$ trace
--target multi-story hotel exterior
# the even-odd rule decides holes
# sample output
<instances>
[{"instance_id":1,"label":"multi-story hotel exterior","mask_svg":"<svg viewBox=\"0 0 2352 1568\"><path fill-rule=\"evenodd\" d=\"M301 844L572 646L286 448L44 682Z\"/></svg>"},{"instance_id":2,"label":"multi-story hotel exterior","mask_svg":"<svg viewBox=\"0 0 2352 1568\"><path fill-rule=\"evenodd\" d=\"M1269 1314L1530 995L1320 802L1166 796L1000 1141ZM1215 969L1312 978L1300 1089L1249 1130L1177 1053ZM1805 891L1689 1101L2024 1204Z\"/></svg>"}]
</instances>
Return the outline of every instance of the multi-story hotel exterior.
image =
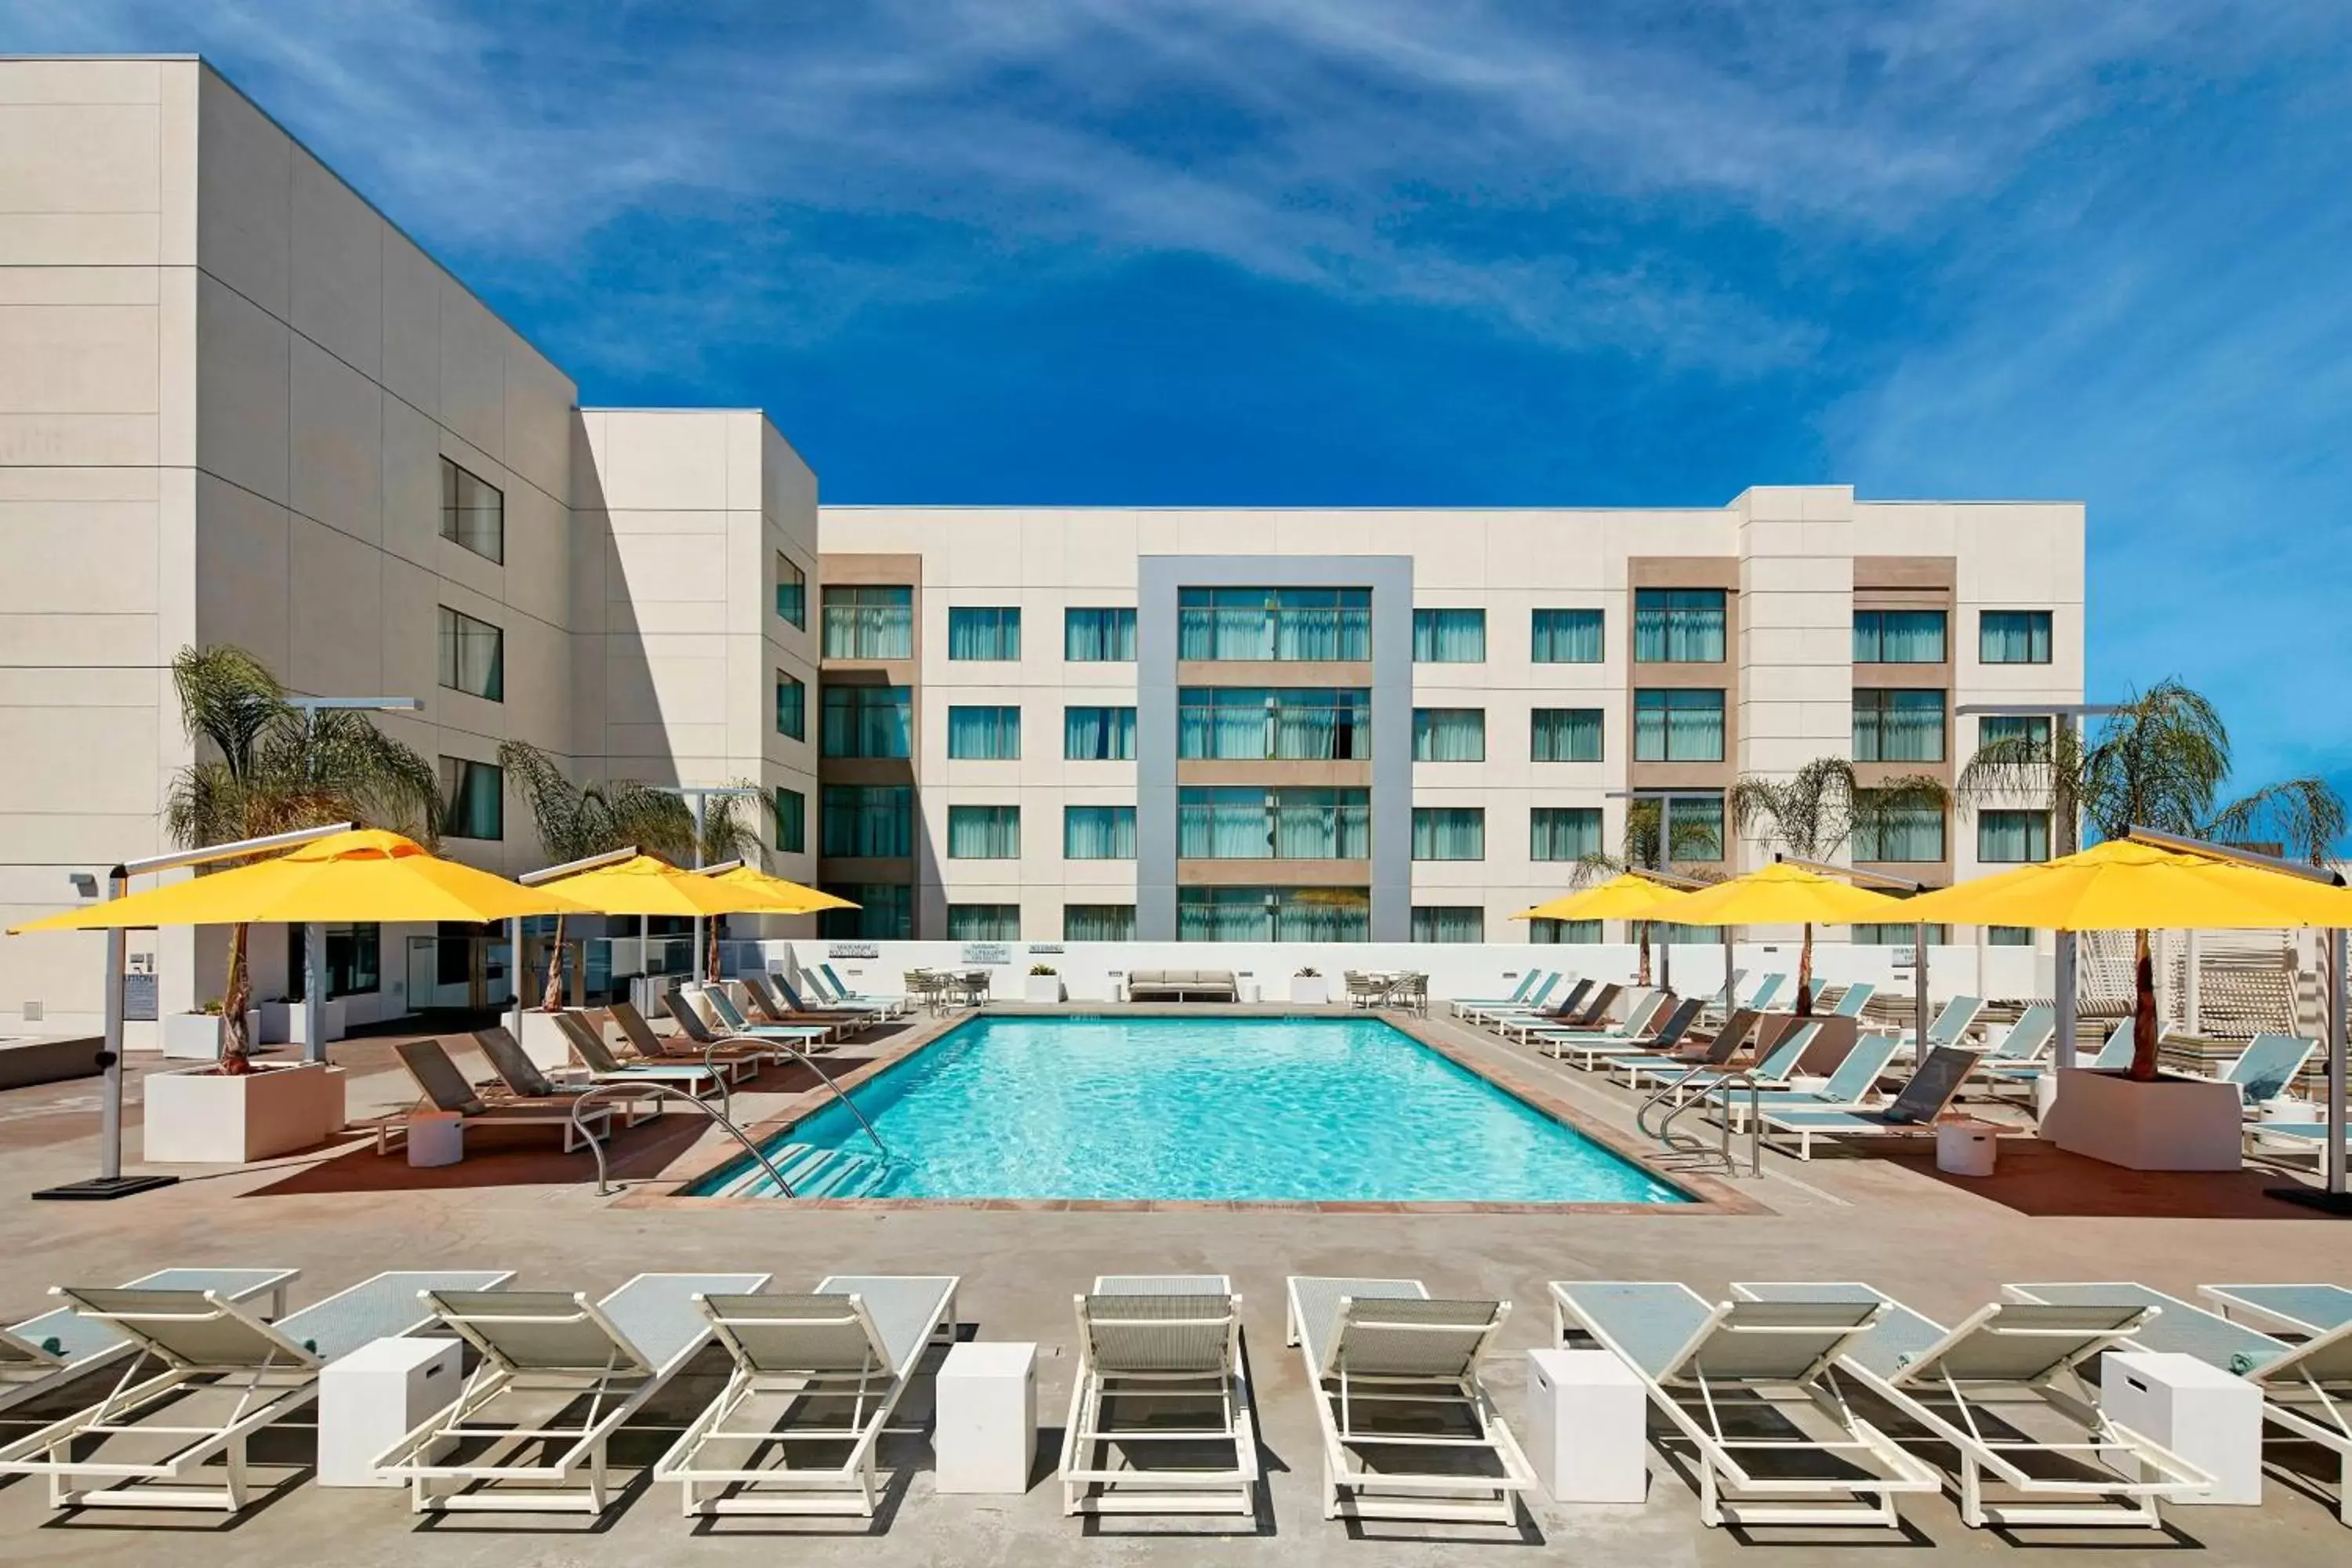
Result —
<instances>
[{"instance_id":1,"label":"multi-story hotel exterior","mask_svg":"<svg viewBox=\"0 0 2352 1568\"><path fill-rule=\"evenodd\" d=\"M418 698L381 722L442 766L453 805L448 853L512 874L540 860L528 816L494 769L500 741L530 741L585 778L759 786L783 808L772 868L857 898L844 934L1039 940L1525 940L1510 912L1562 889L1576 855L1619 843L1629 795L1669 794L1675 815L1709 824L1731 779L1852 753L1866 773L1952 773L1980 736L1958 703L2080 700L2084 513L2073 503L1876 503L1839 487L1753 489L1720 508L1393 511L822 508L812 469L756 411L582 409L572 381L228 83L198 60L0 59L0 915L12 921L72 900L72 877L165 847L159 808L171 774L191 760L166 668L181 647L231 642L256 652L299 694ZM329 933L335 982L364 1016L484 997L481 936L389 928ZM97 1012L96 939L47 935L0 942L0 1029L79 1027ZM1857 849L1930 884L2046 847L2046 823L2027 812L1911 822ZM210 938L155 937L165 1009L194 1005L218 986ZM256 984L268 995L285 952L258 933Z\"/></svg>"}]
</instances>

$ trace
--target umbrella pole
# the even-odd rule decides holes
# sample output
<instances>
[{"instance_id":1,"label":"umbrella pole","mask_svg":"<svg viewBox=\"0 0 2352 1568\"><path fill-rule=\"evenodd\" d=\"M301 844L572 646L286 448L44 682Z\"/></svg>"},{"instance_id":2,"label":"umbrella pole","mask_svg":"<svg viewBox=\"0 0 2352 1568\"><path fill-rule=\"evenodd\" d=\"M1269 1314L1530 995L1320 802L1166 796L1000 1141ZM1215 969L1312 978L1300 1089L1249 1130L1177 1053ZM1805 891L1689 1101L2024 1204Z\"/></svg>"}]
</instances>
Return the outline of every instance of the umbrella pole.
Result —
<instances>
[{"instance_id":1,"label":"umbrella pole","mask_svg":"<svg viewBox=\"0 0 2352 1568\"><path fill-rule=\"evenodd\" d=\"M1928 927L1926 921L1916 922L1915 933L1915 1063L1924 1062L1927 1049L1929 994Z\"/></svg>"},{"instance_id":2,"label":"umbrella pole","mask_svg":"<svg viewBox=\"0 0 2352 1568\"><path fill-rule=\"evenodd\" d=\"M2053 1005L2056 1034L2053 1049L2053 1066L2058 1071L2076 1067L2075 1037L2077 1026L2076 967L2076 935L2069 930L2054 932L2053 952Z\"/></svg>"},{"instance_id":3,"label":"umbrella pole","mask_svg":"<svg viewBox=\"0 0 2352 1568\"><path fill-rule=\"evenodd\" d=\"M104 1200L177 1183L178 1177L164 1175L124 1176L121 1173L122 1058L125 1027L122 974L127 957L127 932L120 927L106 931L103 996L103 1044L98 1059L104 1077L101 1094L100 1170L100 1176L32 1193L35 1199L63 1200ZM129 871L120 864L109 873L109 898L119 899L128 893Z\"/></svg>"},{"instance_id":4,"label":"umbrella pole","mask_svg":"<svg viewBox=\"0 0 2352 1568\"><path fill-rule=\"evenodd\" d=\"M511 995L510 1016L510 1032L518 1042L522 1039L524 1002L523 983L523 922L520 917L513 917L508 922L509 944L509 969Z\"/></svg>"},{"instance_id":5,"label":"umbrella pole","mask_svg":"<svg viewBox=\"0 0 2352 1568\"><path fill-rule=\"evenodd\" d=\"M2346 931L2337 928L2329 933L2330 973L2328 981L2329 1047L2327 1093L2327 1191L2340 1200L2347 1192L2346 1130L2347 1052L2347 1003L2352 1003L2352 995L2347 995L2347 945Z\"/></svg>"}]
</instances>

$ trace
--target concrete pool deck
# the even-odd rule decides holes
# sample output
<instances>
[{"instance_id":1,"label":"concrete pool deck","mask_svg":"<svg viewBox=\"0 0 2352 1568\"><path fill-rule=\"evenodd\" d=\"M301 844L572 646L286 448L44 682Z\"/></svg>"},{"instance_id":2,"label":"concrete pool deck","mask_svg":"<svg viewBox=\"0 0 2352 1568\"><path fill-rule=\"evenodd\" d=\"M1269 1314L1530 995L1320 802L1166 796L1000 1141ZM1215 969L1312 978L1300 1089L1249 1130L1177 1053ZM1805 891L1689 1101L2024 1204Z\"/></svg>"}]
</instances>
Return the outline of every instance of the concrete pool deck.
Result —
<instances>
[{"instance_id":1,"label":"concrete pool deck","mask_svg":"<svg viewBox=\"0 0 2352 1568\"><path fill-rule=\"evenodd\" d=\"M1416 1275L1441 1294L1500 1296L1516 1303L1491 1379L1507 1416L1521 1415L1527 1351L1548 1338L1549 1279L1678 1279L1710 1295L1738 1279L1867 1279L1945 1321L1983 1304L2007 1280L2116 1278L2181 1293L2221 1280L2352 1279L2352 1227L2263 1195L2275 1175L2169 1176L2121 1173L2029 1143L2005 1144L2001 1173L1981 1183L1937 1176L1926 1154L1769 1162L1762 1180L1736 1182L1759 1212L1328 1212L1186 1207L1144 1212L950 1205L872 1209L759 1202L644 1203L594 1196L589 1157L554 1154L552 1135L480 1137L464 1164L425 1171L342 1147L240 1171L185 1167L179 1185L109 1205L33 1204L26 1193L95 1171L96 1085L87 1080L0 1093L0 1247L14 1259L0 1310L11 1321L44 1308L49 1284L117 1280L166 1263L299 1267L296 1306L389 1267L512 1268L518 1285L600 1292L645 1269L772 1269L780 1289L834 1272L959 1272L963 1310L983 1338L1039 1343L1040 1479L1021 1498L939 1496L919 1435L886 1443L885 1462L907 1467L878 1521L734 1521L698 1529L679 1518L673 1489L645 1488L599 1522L511 1514L420 1521L396 1490L324 1490L303 1479L235 1521L214 1515L50 1514L39 1484L0 1483L0 1552L16 1563L239 1564L259 1562L479 1565L788 1561L820 1564L1113 1563L1415 1564L1466 1561L1465 1545L1547 1545L1564 1560L1669 1564L1889 1557L1894 1562L2336 1563L2352 1546L2332 1507L2273 1469L2261 1509L2173 1508L2168 1531L1969 1531L1945 1498L1906 1500L1907 1531L1714 1531L1700 1526L1688 1480L1654 1447L1650 1501L1640 1507L1562 1508L1538 1497L1520 1531L1329 1523L1317 1503L1319 1443L1306 1373L1282 1343L1283 1278L1291 1273ZM1048 1473L1073 1369L1071 1297L1099 1272L1227 1272L1240 1291L1268 1479L1257 1527L1236 1537L1162 1520L1086 1524L1061 1517ZM1626 1127L1632 1100L1585 1075L1434 1020L1452 1048L1527 1079L1600 1124ZM693 1118L675 1114L618 1140L615 1180L650 1187L719 1145ZM385 1037L339 1043L353 1119L409 1100ZM705 1363L614 1449L616 1467L649 1462L715 1385ZM780 1072L741 1094L744 1116L770 1120L791 1110L803 1085ZM278 1456L306 1463L307 1432L278 1436ZM918 1425L931 1395L921 1379L900 1419Z\"/></svg>"}]
</instances>

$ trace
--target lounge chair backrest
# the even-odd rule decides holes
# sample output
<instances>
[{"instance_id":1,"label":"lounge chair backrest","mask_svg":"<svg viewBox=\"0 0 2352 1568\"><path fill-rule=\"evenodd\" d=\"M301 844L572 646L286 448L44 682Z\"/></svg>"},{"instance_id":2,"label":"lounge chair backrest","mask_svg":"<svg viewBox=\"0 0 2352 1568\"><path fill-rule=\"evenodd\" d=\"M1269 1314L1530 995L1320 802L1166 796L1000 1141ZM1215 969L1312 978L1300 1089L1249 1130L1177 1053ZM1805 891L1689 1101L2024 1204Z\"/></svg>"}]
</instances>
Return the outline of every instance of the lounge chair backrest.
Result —
<instances>
[{"instance_id":1,"label":"lounge chair backrest","mask_svg":"<svg viewBox=\"0 0 2352 1568\"><path fill-rule=\"evenodd\" d=\"M739 1032L751 1026L750 1021L737 1007L721 986L702 986L696 989L692 994L711 1008L724 1026Z\"/></svg>"},{"instance_id":2,"label":"lounge chair backrest","mask_svg":"<svg viewBox=\"0 0 2352 1568\"><path fill-rule=\"evenodd\" d=\"M2009 1062L2030 1060L2039 1057L2051 1044L2054 1037L2054 1013L2049 1005L2037 1003L2026 1008L1991 1053L1991 1059Z\"/></svg>"},{"instance_id":3,"label":"lounge chair backrest","mask_svg":"<svg viewBox=\"0 0 2352 1568\"><path fill-rule=\"evenodd\" d=\"M1890 1037L1875 1035L1860 1035L1830 1075L1824 1088L1824 1095L1834 1103L1850 1104L1863 1102L1891 1061L1898 1042ZM1799 1026L1818 1033L1822 1026L1816 1020Z\"/></svg>"},{"instance_id":4,"label":"lounge chair backrest","mask_svg":"<svg viewBox=\"0 0 2352 1568\"><path fill-rule=\"evenodd\" d=\"M2134 1053L2133 1020L2127 1017L2118 1023L2095 1057L2085 1065L2105 1070L2120 1070L2128 1067Z\"/></svg>"},{"instance_id":5,"label":"lounge chair backrest","mask_svg":"<svg viewBox=\"0 0 2352 1568\"><path fill-rule=\"evenodd\" d=\"M1933 1047L1885 1112L1888 1121L1922 1124L1933 1122L1957 1094L1978 1062L1981 1054L1951 1047Z\"/></svg>"},{"instance_id":6,"label":"lounge chair backrest","mask_svg":"<svg viewBox=\"0 0 2352 1568\"><path fill-rule=\"evenodd\" d=\"M1807 1379L1823 1370L1850 1342L1870 1328L1885 1311L1885 1304L1866 1301L1735 1301L1717 1307L1711 1328L1673 1364L1672 1372L1721 1380L1790 1381Z\"/></svg>"},{"instance_id":7,"label":"lounge chair backrest","mask_svg":"<svg viewBox=\"0 0 2352 1568\"><path fill-rule=\"evenodd\" d=\"M1784 1082L1794 1074L1805 1052L1822 1026L1818 1022L1809 1021L1787 1030L1750 1071L1758 1081L1765 1083Z\"/></svg>"},{"instance_id":8,"label":"lounge chair backrest","mask_svg":"<svg viewBox=\"0 0 2352 1568\"><path fill-rule=\"evenodd\" d=\"M1734 1010L1726 1019L1710 1042L1706 1059L1719 1064L1727 1061L1743 1047L1759 1016L1751 1008L1742 1007Z\"/></svg>"},{"instance_id":9,"label":"lounge chair backrest","mask_svg":"<svg viewBox=\"0 0 2352 1568\"><path fill-rule=\"evenodd\" d=\"M479 1115L488 1109L436 1038L424 1038L398 1043L394 1051L418 1087L438 1110L466 1115Z\"/></svg>"},{"instance_id":10,"label":"lounge chair backrest","mask_svg":"<svg viewBox=\"0 0 2352 1568\"><path fill-rule=\"evenodd\" d=\"M2293 1345L2280 1359L2259 1370L2259 1381L2276 1381L2285 1388L2307 1387L2315 1382L2339 1401L2352 1398L2352 1322L2346 1322Z\"/></svg>"},{"instance_id":11,"label":"lounge chair backrest","mask_svg":"<svg viewBox=\"0 0 2352 1568\"><path fill-rule=\"evenodd\" d=\"M1748 1000L1748 1006L1759 1013L1769 1010L1787 980L1786 973L1773 972L1763 976Z\"/></svg>"},{"instance_id":12,"label":"lounge chair backrest","mask_svg":"<svg viewBox=\"0 0 2352 1568\"><path fill-rule=\"evenodd\" d=\"M655 1060L688 1054L671 1050L666 1039L633 1004L625 1000L615 1000L607 1006L606 1013L628 1042L630 1047L643 1057Z\"/></svg>"},{"instance_id":13,"label":"lounge chair backrest","mask_svg":"<svg viewBox=\"0 0 2352 1568\"><path fill-rule=\"evenodd\" d=\"M622 1065L604 1038L598 1026L583 1010L567 1009L555 1015L557 1026L573 1052L592 1072L610 1074L623 1070Z\"/></svg>"},{"instance_id":14,"label":"lounge chair backrest","mask_svg":"<svg viewBox=\"0 0 2352 1568\"><path fill-rule=\"evenodd\" d=\"M1563 1019L1572 1018L1593 988L1594 982L1588 980L1576 980L1562 998L1549 1009L1551 1016Z\"/></svg>"},{"instance_id":15,"label":"lounge chair backrest","mask_svg":"<svg viewBox=\"0 0 2352 1568\"><path fill-rule=\"evenodd\" d=\"M1832 1010L1832 1016L1846 1017L1859 1017L1867 1003L1874 995L1875 984L1869 983L1856 983L1848 986Z\"/></svg>"},{"instance_id":16,"label":"lounge chair backrest","mask_svg":"<svg viewBox=\"0 0 2352 1568\"><path fill-rule=\"evenodd\" d=\"M813 980L819 975L828 984L836 995L846 996L857 994L841 980L829 963L825 963L802 969L803 977Z\"/></svg>"},{"instance_id":17,"label":"lounge chair backrest","mask_svg":"<svg viewBox=\"0 0 2352 1568\"><path fill-rule=\"evenodd\" d=\"M1211 1373L1229 1369L1234 1352L1236 1304L1231 1296L1113 1294L1079 1296L1076 1302L1079 1331L1094 1367L1113 1373Z\"/></svg>"},{"instance_id":18,"label":"lounge chair backrest","mask_svg":"<svg viewBox=\"0 0 2352 1568\"><path fill-rule=\"evenodd\" d=\"M320 1358L243 1311L215 1291L129 1287L65 1287L54 1292L84 1317L100 1320L165 1363L182 1368L240 1370L319 1366Z\"/></svg>"},{"instance_id":19,"label":"lounge chair backrest","mask_svg":"<svg viewBox=\"0 0 2352 1568\"><path fill-rule=\"evenodd\" d=\"M2257 1034L2222 1078L2239 1087L2245 1104L2263 1104L2282 1095L2318 1047L2315 1040L2282 1034Z\"/></svg>"},{"instance_id":20,"label":"lounge chair backrest","mask_svg":"<svg viewBox=\"0 0 2352 1568\"><path fill-rule=\"evenodd\" d=\"M1709 1007L1719 1005L1727 1010L1737 1005L1737 986L1748 973L1743 969L1735 967L1728 972L1723 985L1708 1001Z\"/></svg>"},{"instance_id":21,"label":"lounge chair backrest","mask_svg":"<svg viewBox=\"0 0 2352 1568\"><path fill-rule=\"evenodd\" d=\"M548 1079L504 1025L473 1032L472 1039L511 1090L523 1097L542 1099L557 1096L556 1086Z\"/></svg>"},{"instance_id":22,"label":"lounge chair backrest","mask_svg":"<svg viewBox=\"0 0 2352 1568\"><path fill-rule=\"evenodd\" d=\"M1703 998L1692 997L1677 1003L1656 1030L1654 1038L1656 1047L1661 1050L1669 1049L1680 1040L1705 1005Z\"/></svg>"},{"instance_id":23,"label":"lounge chair backrest","mask_svg":"<svg viewBox=\"0 0 2352 1568\"><path fill-rule=\"evenodd\" d=\"M1507 1312L1507 1305L1496 1301L1379 1298L1342 1300L1325 1371L1360 1377L1458 1378L1470 1376Z\"/></svg>"},{"instance_id":24,"label":"lounge chair backrest","mask_svg":"<svg viewBox=\"0 0 2352 1568\"><path fill-rule=\"evenodd\" d=\"M1538 985L1527 996L1523 1010L1533 1012L1541 1010L1547 998L1555 987L1559 978L1559 972L1544 973Z\"/></svg>"},{"instance_id":25,"label":"lounge chair backrest","mask_svg":"<svg viewBox=\"0 0 2352 1568\"><path fill-rule=\"evenodd\" d=\"M1503 1005L1508 1006L1515 1005L1522 1002L1541 971L1531 967L1520 974L1517 986L1500 1000Z\"/></svg>"},{"instance_id":26,"label":"lounge chair backrest","mask_svg":"<svg viewBox=\"0 0 2352 1568\"><path fill-rule=\"evenodd\" d=\"M806 1013L811 1011L809 1005L789 981L778 977L775 982L776 988L782 994L786 1011L792 1013Z\"/></svg>"},{"instance_id":27,"label":"lounge chair backrest","mask_svg":"<svg viewBox=\"0 0 2352 1568\"><path fill-rule=\"evenodd\" d=\"M812 967L800 970L798 984L811 996L823 1002L831 1003L847 995L847 993L830 984ZM761 972L759 977L764 983L769 977L768 972Z\"/></svg>"},{"instance_id":28,"label":"lounge chair backrest","mask_svg":"<svg viewBox=\"0 0 2352 1568\"><path fill-rule=\"evenodd\" d=\"M890 1363L889 1352L860 1300L853 1294L706 1295L701 1302L717 1335L742 1366L762 1373L865 1373L887 1369Z\"/></svg>"},{"instance_id":29,"label":"lounge chair backrest","mask_svg":"<svg viewBox=\"0 0 2352 1568\"><path fill-rule=\"evenodd\" d=\"M1932 1387L1947 1373L1962 1382L2028 1383L2049 1376L2126 1342L2150 1314L2147 1307L2116 1303L2059 1305L2009 1302L1985 1308L1901 1369L1905 1380Z\"/></svg>"},{"instance_id":30,"label":"lounge chair backrest","mask_svg":"<svg viewBox=\"0 0 2352 1568\"><path fill-rule=\"evenodd\" d=\"M41 1376L65 1364L64 1356L45 1347L0 1328L0 1384L27 1376Z\"/></svg>"},{"instance_id":31,"label":"lounge chair backrest","mask_svg":"<svg viewBox=\"0 0 2352 1568\"><path fill-rule=\"evenodd\" d=\"M1665 1006L1670 994L1663 991L1651 990L1643 993L1630 1004L1624 1021L1616 1033L1628 1037L1639 1035L1648 1028L1653 1019Z\"/></svg>"},{"instance_id":32,"label":"lounge chair backrest","mask_svg":"<svg viewBox=\"0 0 2352 1568\"><path fill-rule=\"evenodd\" d=\"M435 1317L498 1364L517 1372L560 1372L583 1374L647 1373L654 1370L646 1358L582 1295L557 1291L429 1290L421 1294Z\"/></svg>"},{"instance_id":33,"label":"lounge chair backrest","mask_svg":"<svg viewBox=\"0 0 2352 1568\"><path fill-rule=\"evenodd\" d=\"M697 1044L708 1045L715 1042L719 1037L701 1016L682 986L668 988L663 994L663 1003L666 1010L678 1025L681 1032Z\"/></svg>"},{"instance_id":34,"label":"lounge chair backrest","mask_svg":"<svg viewBox=\"0 0 2352 1568\"><path fill-rule=\"evenodd\" d=\"M1579 1026L1593 1025L1604 1019L1608 1011L1623 993L1623 988L1620 984L1611 983L1601 986L1582 1013L1574 1016L1570 1022Z\"/></svg>"},{"instance_id":35,"label":"lounge chair backrest","mask_svg":"<svg viewBox=\"0 0 2352 1568\"><path fill-rule=\"evenodd\" d=\"M1963 995L1950 998L1930 1025L1927 1037L1930 1046L1957 1044L1966 1034L1984 1006L1981 998Z\"/></svg>"},{"instance_id":36,"label":"lounge chair backrest","mask_svg":"<svg viewBox=\"0 0 2352 1568\"><path fill-rule=\"evenodd\" d=\"M751 973L745 977L753 994L772 1019L782 1023L796 1008L787 992L789 984L779 973ZM814 971L803 970L803 982L814 984Z\"/></svg>"}]
</instances>

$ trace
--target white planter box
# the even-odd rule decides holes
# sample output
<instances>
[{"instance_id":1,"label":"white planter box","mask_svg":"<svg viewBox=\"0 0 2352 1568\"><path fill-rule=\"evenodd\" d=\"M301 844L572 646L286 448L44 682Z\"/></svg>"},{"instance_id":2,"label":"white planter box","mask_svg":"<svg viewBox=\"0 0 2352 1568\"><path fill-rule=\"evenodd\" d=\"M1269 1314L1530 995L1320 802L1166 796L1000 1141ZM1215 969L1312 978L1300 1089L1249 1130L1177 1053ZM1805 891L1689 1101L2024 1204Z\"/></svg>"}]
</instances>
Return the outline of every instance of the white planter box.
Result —
<instances>
[{"instance_id":1,"label":"white planter box","mask_svg":"<svg viewBox=\"0 0 2352 1568\"><path fill-rule=\"evenodd\" d=\"M2235 1171L2242 1167L2242 1106L2239 1089L2230 1083L2175 1078L2138 1083L2121 1073L2078 1068L2054 1070L2055 1092L2043 1123L2043 1134L2062 1149L2134 1170Z\"/></svg>"},{"instance_id":2,"label":"white planter box","mask_svg":"<svg viewBox=\"0 0 2352 1568\"><path fill-rule=\"evenodd\" d=\"M292 1005L283 1001L259 1003L257 1010L260 1020L260 1031L256 1037L257 1043L265 1045L289 1043L290 1039L290 1015Z\"/></svg>"},{"instance_id":3,"label":"white planter box","mask_svg":"<svg viewBox=\"0 0 2352 1568\"><path fill-rule=\"evenodd\" d=\"M1026 1004L1056 1005L1066 1000L1061 977L1057 974L1024 975L1023 984L1023 999Z\"/></svg>"},{"instance_id":4,"label":"white planter box","mask_svg":"<svg viewBox=\"0 0 2352 1568\"><path fill-rule=\"evenodd\" d=\"M1329 978L1324 975L1306 976L1293 974L1289 981L1289 1001L1294 1005L1320 1006L1329 1003Z\"/></svg>"},{"instance_id":5,"label":"white planter box","mask_svg":"<svg viewBox=\"0 0 2352 1568\"><path fill-rule=\"evenodd\" d=\"M535 1065L550 1074L575 1067L569 1043L555 1023L556 1016L535 1007L527 1007L521 1014L520 1043Z\"/></svg>"},{"instance_id":6,"label":"white planter box","mask_svg":"<svg viewBox=\"0 0 2352 1568\"><path fill-rule=\"evenodd\" d=\"M200 1014L173 1014L163 1019L163 1051L167 1058L210 1061L218 1060L223 1048L224 1019L220 1015ZM247 1013L247 1043L257 1046L261 1042L261 1010L256 1009Z\"/></svg>"},{"instance_id":7,"label":"white planter box","mask_svg":"<svg viewBox=\"0 0 2352 1568\"><path fill-rule=\"evenodd\" d=\"M329 999L323 1005L323 1033L326 1042L345 1037L346 997ZM289 1003L289 1015L286 1038L289 1043L306 1044L307 1004Z\"/></svg>"},{"instance_id":8,"label":"white planter box","mask_svg":"<svg viewBox=\"0 0 2352 1568\"><path fill-rule=\"evenodd\" d=\"M241 1163L317 1146L341 1130L345 1121L343 1072L324 1064L270 1065L234 1078L208 1068L152 1074L144 1082L143 1158L152 1163Z\"/></svg>"}]
</instances>

